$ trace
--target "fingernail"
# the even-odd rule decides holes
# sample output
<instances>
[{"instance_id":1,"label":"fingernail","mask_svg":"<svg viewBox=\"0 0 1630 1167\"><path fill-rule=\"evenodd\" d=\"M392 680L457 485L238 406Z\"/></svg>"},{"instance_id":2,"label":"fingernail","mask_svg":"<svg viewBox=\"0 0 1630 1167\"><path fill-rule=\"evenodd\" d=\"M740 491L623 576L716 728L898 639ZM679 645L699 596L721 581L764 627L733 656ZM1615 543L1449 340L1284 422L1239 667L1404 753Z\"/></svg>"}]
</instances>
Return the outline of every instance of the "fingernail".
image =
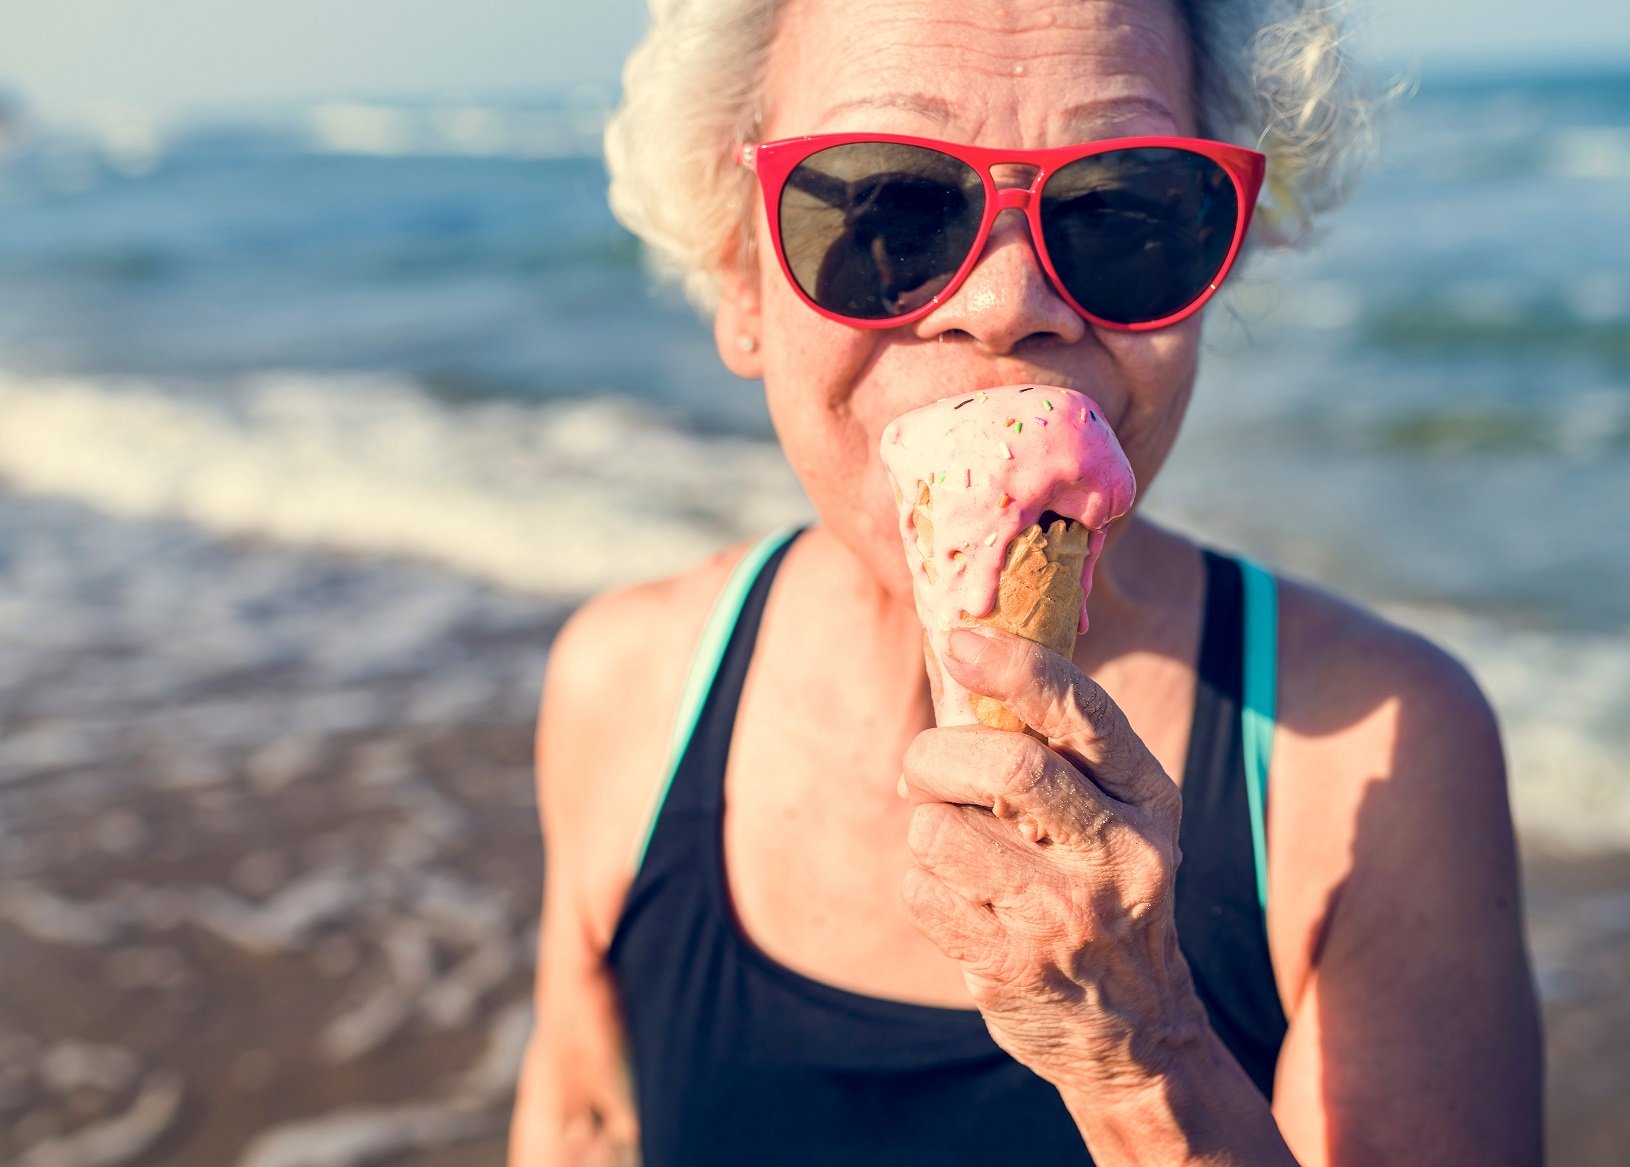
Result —
<instances>
[{"instance_id":1,"label":"fingernail","mask_svg":"<svg viewBox=\"0 0 1630 1167\"><path fill-rule=\"evenodd\" d=\"M990 642L986 637L967 629L953 629L949 635L947 645L949 655L957 661L968 664L976 664Z\"/></svg>"}]
</instances>

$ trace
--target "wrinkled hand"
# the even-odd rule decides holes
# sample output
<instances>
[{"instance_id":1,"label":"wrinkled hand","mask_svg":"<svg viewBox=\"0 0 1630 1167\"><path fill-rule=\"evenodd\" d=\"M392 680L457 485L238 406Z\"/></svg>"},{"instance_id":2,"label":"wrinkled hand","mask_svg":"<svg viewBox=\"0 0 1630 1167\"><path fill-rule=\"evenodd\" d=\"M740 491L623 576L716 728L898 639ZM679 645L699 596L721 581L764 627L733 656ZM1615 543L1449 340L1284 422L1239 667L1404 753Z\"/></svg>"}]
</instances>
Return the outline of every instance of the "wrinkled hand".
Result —
<instances>
[{"instance_id":1,"label":"wrinkled hand","mask_svg":"<svg viewBox=\"0 0 1630 1167\"><path fill-rule=\"evenodd\" d=\"M981 727L933 729L919 735L905 755L904 790L916 804L907 844L916 863L903 884L904 901L917 926L949 956L962 962L967 987L999 1046L1058 1087L1102 1092L1146 1085L1184 1045L1197 1039L1206 1022L1178 944L1172 908L1181 798L1176 787L1101 687L1056 653L1006 633L954 632L946 666L969 690L997 698L1044 739Z\"/></svg>"}]
</instances>

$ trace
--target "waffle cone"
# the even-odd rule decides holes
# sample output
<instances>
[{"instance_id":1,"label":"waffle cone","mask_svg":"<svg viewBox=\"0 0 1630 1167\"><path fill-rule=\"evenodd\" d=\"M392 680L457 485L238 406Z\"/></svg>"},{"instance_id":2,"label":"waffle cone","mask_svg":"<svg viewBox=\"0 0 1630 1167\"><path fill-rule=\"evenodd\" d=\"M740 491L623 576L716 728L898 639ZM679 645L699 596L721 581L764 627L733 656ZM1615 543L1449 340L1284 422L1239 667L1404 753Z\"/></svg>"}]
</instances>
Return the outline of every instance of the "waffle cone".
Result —
<instances>
[{"instance_id":1,"label":"waffle cone","mask_svg":"<svg viewBox=\"0 0 1630 1167\"><path fill-rule=\"evenodd\" d=\"M1083 594L1081 579L1089 548L1090 530L1078 521L1055 516L1049 523L1026 526L1009 542L998 582L997 599L992 611L969 620L972 625L997 628L1043 645L1068 659L1076 645ZM998 701L978 694L969 694L972 711L980 725L1023 732L1027 726ZM922 485L913 512L917 536L931 553L933 537L932 504L928 486ZM932 553L924 555L925 566L933 563Z\"/></svg>"}]
</instances>

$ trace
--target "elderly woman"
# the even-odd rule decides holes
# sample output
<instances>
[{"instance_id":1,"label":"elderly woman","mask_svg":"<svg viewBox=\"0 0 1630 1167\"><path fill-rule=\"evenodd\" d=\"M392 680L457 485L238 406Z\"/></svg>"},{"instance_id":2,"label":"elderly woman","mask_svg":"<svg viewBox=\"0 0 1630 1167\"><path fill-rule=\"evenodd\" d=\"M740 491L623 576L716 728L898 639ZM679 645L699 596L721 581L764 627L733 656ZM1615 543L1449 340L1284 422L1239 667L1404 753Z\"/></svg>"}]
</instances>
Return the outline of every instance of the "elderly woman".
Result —
<instances>
[{"instance_id":1,"label":"elderly woman","mask_svg":"<svg viewBox=\"0 0 1630 1167\"><path fill-rule=\"evenodd\" d=\"M1464 669L1434 647L1336 599L1188 541L1135 514L1113 526L1092 593L1091 627L1069 659L1002 633L954 633L947 666L960 684L1004 702L1033 732L935 727L919 622L878 442L891 418L947 395L1030 381L1086 391L1101 405L1145 489L1171 450L1196 381L1203 307L1244 237L1266 155L1257 237L1291 234L1335 195L1367 115L1326 0L653 0L654 24L626 71L626 100L607 136L615 208L712 312L720 358L739 377L762 380L780 442L821 518L805 532L729 552L685 575L596 598L559 635L542 704L538 782L547 860L535 1031L520 1086L510 1161L521 1165L1095 1163L1528 1164L1540 1157L1540 1056L1498 728Z\"/></svg>"}]
</instances>

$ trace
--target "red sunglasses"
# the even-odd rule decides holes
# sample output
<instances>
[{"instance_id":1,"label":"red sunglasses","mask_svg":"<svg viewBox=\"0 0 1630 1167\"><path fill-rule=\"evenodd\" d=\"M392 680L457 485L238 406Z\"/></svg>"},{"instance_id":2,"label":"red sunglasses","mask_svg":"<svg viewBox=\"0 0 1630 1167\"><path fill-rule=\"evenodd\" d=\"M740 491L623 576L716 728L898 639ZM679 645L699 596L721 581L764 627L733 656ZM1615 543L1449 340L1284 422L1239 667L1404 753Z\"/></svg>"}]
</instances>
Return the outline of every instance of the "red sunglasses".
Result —
<instances>
[{"instance_id":1,"label":"red sunglasses","mask_svg":"<svg viewBox=\"0 0 1630 1167\"><path fill-rule=\"evenodd\" d=\"M828 318L859 327L891 327L917 321L953 295L975 266L998 214L1010 208L1024 212L1045 275L1074 310L1096 325L1123 330L1153 330L1173 324L1196 312L1219 287L1240 251L1264 176L1265 157L1255 151L1212 140L1157 136L1112 139L1050 149L998 150L897 135L827 134L739 146L737 158L759 178L775 251L786 276L807 304ZM991 170L1001 163L1035 168L1028 186L999 187Z\"/></svg>"}]
</instances>

